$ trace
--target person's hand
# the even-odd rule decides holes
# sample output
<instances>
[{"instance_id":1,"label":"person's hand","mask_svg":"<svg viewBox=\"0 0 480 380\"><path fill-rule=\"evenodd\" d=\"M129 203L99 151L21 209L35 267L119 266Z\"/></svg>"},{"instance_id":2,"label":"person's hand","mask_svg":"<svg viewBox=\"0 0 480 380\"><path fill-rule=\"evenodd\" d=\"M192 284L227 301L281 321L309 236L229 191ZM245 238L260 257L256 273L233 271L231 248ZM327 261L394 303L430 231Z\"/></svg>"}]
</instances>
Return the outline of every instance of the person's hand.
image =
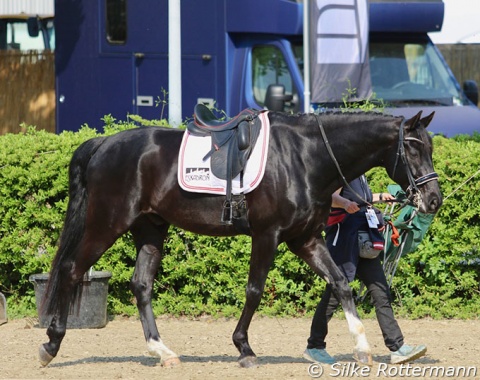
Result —
<instances>
[{"instance_id":1,"label":"person's hand","mask_svg":"<svg viewBox=\"0 0 480 380\"><path fill-rule=\"evenodd\" d=\"M357 203L349 200L347 199L345 199L343 207L349 214L352 214L359 211L360 209Z\"/></svg>"},{"instance_id":2,"label":"person's hand","mask_svg":"<svg viewBox=\"0 0 480 380\"><path fill-rule=\"evenodd\" d=\"M343 208L347 213L352 214L360 210L360 209L357 203L350 200L341 196L340 193L341 189L339 189L333 194L332 195L332 206L335 207L339 208Z\"/></svg>"},{"instance_id":3,"label":"person's hand","mask_svg":"<svg viewBox=\"0 0 480 380\"><path fill-rule=\"evenodd\" d=\"M395 200L395 197L389 193L387 192L383 192L385 193L380 193L378 194L378 198L379 202L385 202L391 200Z\"/></svg>"}]
</instances>

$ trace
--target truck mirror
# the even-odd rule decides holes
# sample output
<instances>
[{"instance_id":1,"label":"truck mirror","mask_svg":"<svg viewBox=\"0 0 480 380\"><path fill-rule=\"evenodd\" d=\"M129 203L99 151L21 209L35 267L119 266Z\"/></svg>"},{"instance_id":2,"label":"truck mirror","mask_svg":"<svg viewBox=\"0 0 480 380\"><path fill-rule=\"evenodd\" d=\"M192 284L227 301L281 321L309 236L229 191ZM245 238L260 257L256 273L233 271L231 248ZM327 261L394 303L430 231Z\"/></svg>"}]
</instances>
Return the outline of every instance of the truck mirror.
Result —
<instances>
[{"instance_id":1,"label":"truck mirror","mask_svg":"<svg viewBox=\"0 0 480 380\"><path fill-rule=\"evenodd\" d=\"M472 80L466 80L463 84L463 90L467 98L473 103L477 106L478 104L478 87L476 81Z\"/></svg>"},{"instance_id":2,"label":"truck mirror","mask_svg":"<svg viewBox=\"0 0 480 380\"><path fill-rule=\"evenodd\" d=\"M39 34L39 29L40 31L39 24L37 17L30 17L27 19L27 23L28 33L30 37L37 37Z\"/></svg>"},{"instance_id":3,"label":"truck mirror","mask_svg":"<svg viewBox=\"0 0 480 380\"><path fill-rule=\"evenodd\" d=\"M272 84L268 86L265 98L265 107L270 110L275 111L284 111L285 101L291 101L293 97L292 95L285 95L285 89L284 85L278 84Z\"/></svg>"}]
</instances>

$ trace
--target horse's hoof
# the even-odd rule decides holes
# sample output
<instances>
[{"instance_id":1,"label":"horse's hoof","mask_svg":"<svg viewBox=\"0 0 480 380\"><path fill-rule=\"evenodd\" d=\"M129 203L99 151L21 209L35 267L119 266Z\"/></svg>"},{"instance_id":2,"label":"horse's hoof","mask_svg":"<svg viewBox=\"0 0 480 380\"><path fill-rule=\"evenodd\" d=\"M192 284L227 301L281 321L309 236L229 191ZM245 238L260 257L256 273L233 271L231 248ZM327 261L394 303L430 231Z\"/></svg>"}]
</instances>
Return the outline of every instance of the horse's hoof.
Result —
<instances>
[{"instance_id":1,"label":"horse's hoof","mask_svg":"<svg viewBox=\"0 0 480 380\"><path fill-rule=\"evenodd\" d=\"M257 357L255 356L246 356L244 357L239 359L239 365L243 368L250 368L256 366L257 366Z\"/></svg>"},{"instance_id":2,"label":"horse's hoof","mask_svg":"<svg viewBox=\"0 0 480 380\"><path fill-rule=\"evenodd\" d=\"M39 349L39 359L42 366L46 366L53 360L54 356L50 355L46 350L43 344L42 344Z\"/></svg>"},{"instance_id":3,"label":"horse's hoof","mask_svg":"<svg viewBox=\"0 0 480 380\"><path fill-rule=\"evenodd\" d=\"M164 367L169 368L175 367L181 365L181 362L179 358L177 357L171 357L161 361L161 365Z\"/></svg>"},{"instance_id":4,"label":"horse's hoof","mask_svg":"<svg viewBox=\"0 0 480 380\"><path fill-rule=\"evenodd\" d=\"M355 350L354 353L353 358L360 364L369 366L373 366L373 359L371 353L367 352L363 352Z\"/></svg>"}]
</instances>

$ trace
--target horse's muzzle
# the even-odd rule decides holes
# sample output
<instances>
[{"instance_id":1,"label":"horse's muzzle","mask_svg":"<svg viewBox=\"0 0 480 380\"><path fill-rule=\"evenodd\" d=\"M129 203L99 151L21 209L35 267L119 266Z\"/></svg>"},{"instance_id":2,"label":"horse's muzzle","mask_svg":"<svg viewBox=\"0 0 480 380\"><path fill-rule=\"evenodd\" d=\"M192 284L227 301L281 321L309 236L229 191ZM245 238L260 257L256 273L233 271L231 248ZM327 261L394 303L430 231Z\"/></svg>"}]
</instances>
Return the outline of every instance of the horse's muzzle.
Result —
<instances>
[{"instance_id":1,"label":"horse's muzzle","mask_svg":"<svg viewBox=\"0 0 480 380\"><path fill-rule=\"evenodd\" d=\"M418 207L420 212L430 214L434 214L438 211L442 204L442 197L438 181L438 174L434 171L415 179L413 182L410 178L410 185L407 191L407 193L413 189L414 204Z\"/></svg>"},{"instance_id":2,"label":"horse's muzzle","mask_svg":"<svg viewBox=\"0 0 480 380\"><path fill-rule=\"evenodd\" d=\"M429 184L424 187L420 189L422 202L420 204L419 211L425 213L429 214L433 214L437 213L441 206L443 202L442 195L437 182Z\"/></svg>"}]
</instances>

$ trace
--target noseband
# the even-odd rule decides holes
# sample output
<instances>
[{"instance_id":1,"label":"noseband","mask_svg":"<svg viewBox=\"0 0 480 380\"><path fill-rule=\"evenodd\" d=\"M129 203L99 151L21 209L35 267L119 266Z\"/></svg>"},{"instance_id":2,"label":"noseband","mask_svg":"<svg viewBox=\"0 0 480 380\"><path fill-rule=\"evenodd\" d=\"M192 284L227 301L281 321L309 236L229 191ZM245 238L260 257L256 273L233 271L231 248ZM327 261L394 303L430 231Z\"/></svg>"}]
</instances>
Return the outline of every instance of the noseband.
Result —
<instances>
[{"instance_id":1,"label":"noseband","mask_svg":"<svg viewBox=\"0 0 480 380\"><path fill-rule=\"evenodd\" d=\"M404 128L405 120L403 120L401 125L399 129L399 139L396 159L392 175L392 178L394 178L398 162L400 157L405 167L405 169L409 183L407 190L406 188L407 202L412 203L418 208L421 200L421 194L419 190L419 186L421 186L429 182L434 180L438 180L438 175L436 172L432 172L419 177L415 179L407 159L405 151L405 141L414 141L423 144L425 143L419 139L412 137L404 137Z\"/></svg>"}]
</instances>

